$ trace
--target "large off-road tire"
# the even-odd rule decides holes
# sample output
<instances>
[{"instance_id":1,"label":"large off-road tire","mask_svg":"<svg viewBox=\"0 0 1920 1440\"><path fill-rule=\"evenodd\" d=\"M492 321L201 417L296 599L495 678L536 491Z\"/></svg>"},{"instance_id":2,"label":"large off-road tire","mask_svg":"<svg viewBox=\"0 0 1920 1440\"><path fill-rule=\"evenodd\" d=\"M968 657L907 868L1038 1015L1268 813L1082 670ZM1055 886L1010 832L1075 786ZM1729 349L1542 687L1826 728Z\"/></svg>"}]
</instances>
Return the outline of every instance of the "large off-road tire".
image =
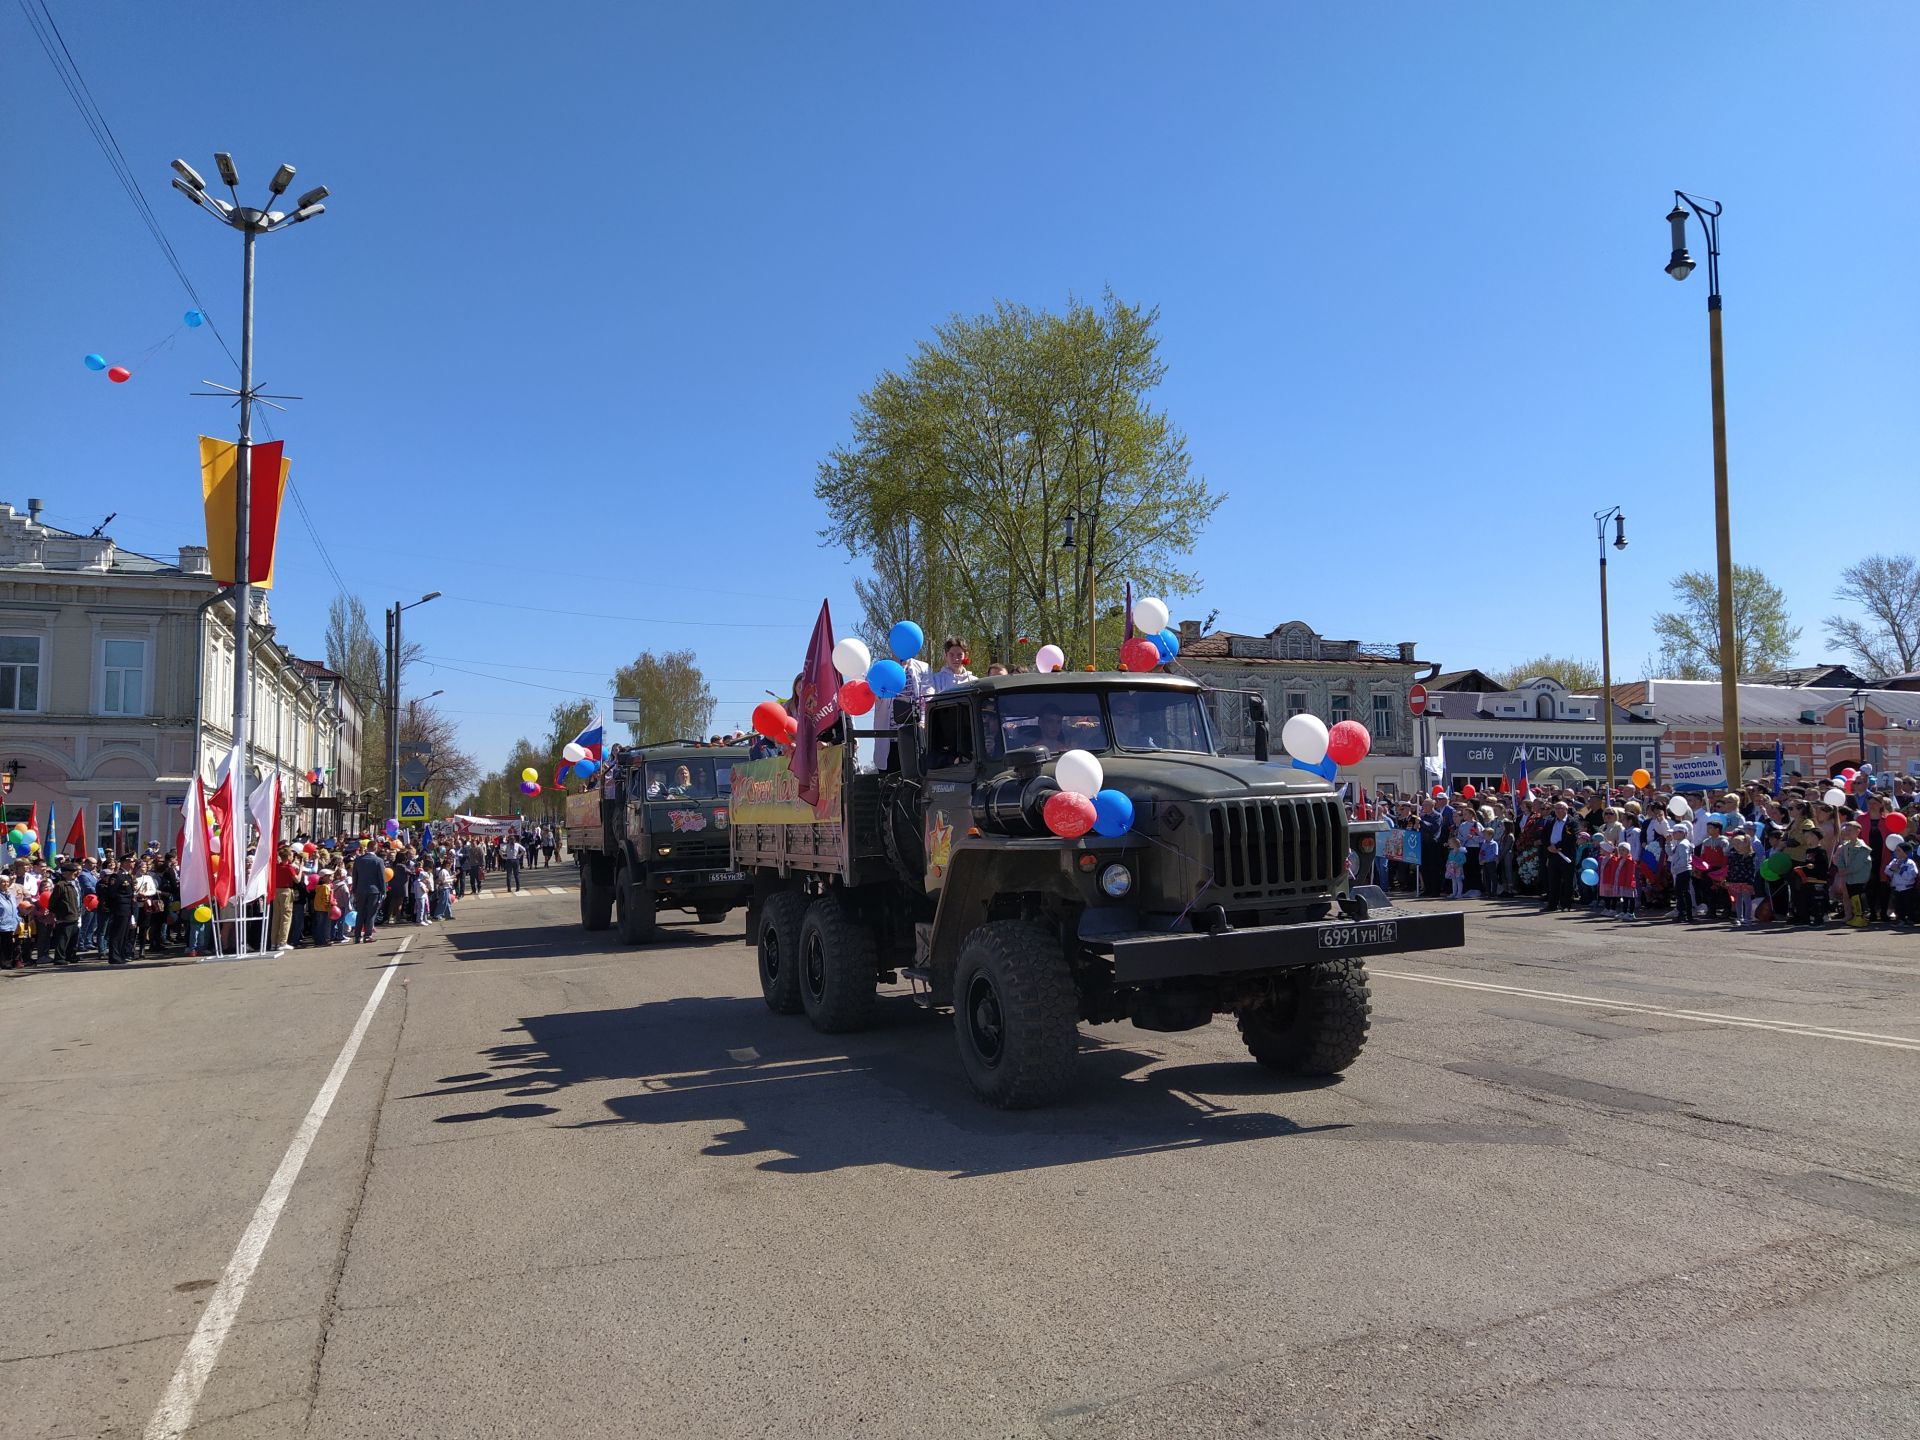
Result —
<instances>
[{"instance_id":1,"label":"large off-road tire","mask_svg":"<svg viewBox=\"0 0 1920 1440\"><path fill-rule=\"evenodd\" d=\"M581 922L586 931L604 931L611 927L614 899L612 887L599 878L594 859L588 858L579 865Z\"/></svg>"},{"instance_id":2,"label":"large off-road tire","mask_svg":"<svg viewBox=\"0 0 1920 1440\"><path fill-rule=\"evenodd\" d=\"M1020 921L996 921L975 929L962 944L954 976L955 1030L961 1061L971 1086L984 1101L1004 1109L1036 1108L1060 1098L1072 1085L1078 1048L1078 991L1057 938Z\"/></svg>"},{"instance_id":3,"label":"large off-road tire","mask_svg":"<svg viewBox=\"0 0 1920 1440\"><path fill-rule=\"evenodd\" d=\"M863 1029L871 1020L876 1005L877 949L873 934L849 915L836 897L829 895L815 899L808 907L800 933L798 974L801 1003L814 1028L823 1033L841 1033Z\"/></svg>"},{"instance_id":4,"label":"large off-road tire","mask_svg":"<svg viewBox=\"0 0 1920 1440\"><path fill-rule=\"evenodd\" d=\"M802 1009L799 981L800 934L808 906L805 895L789 891L769 896L761 908L756 946L763 998L770 1009L778 1014L798 1014Z\"/></svg>"},{"instance_id":5,"label":"large off-road tire","mask_svg":"<svg viewBox=\"0 0 1920 1440\"><path fill-rule=\"evenodd\" d=\"M1363 1051L1370 1025L1370 992L1363 962L1340 959L1306 967L1275 983L1275 999L1242 1011L1238 1018L1240 1033L1253 1057L1263 1066L1282 1073L1305 1076L1335 1075L1352 1064Z\"/></svg>"},{"instance_id":6,"label":"large off-road tire","mask_svg":"<svg viewBox=\"0 0 1920 1440\"><path fill-rule=\"evenodd\" d=\"M654 928L655 904L653 894L644 883L634 884L632 870L622 868L618 876L618 931L620 939L627 944L639 944L651 939Z\"/></svg>"}]
</instances>

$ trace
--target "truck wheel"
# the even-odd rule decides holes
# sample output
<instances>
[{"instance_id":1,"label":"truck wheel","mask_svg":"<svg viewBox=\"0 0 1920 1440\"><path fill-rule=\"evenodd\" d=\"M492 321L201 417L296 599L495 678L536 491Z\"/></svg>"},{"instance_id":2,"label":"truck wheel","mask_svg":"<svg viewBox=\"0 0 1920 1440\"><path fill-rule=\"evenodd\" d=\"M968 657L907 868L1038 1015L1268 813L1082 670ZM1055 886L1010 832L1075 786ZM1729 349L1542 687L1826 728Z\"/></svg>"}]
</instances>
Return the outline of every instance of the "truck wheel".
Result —
<instances>
[{"instance_id":1,"label":"truck wheel","mask_svg":"<svg viewBox=\"0 0 1920 1440\"><path fill-rule=\"evenodd\" d=\"M991 1105L1007 1109L1035 1108L1059 1098L1071 1085L1078 1046L1078 991L1057 939L1020 921L996 921L973 930L961 947L954 976L955 1029L961 1062L974 1091Z\"/></svg>"},{"instance_id":2,"label":"truck wheel","mask_svg":"<svg viewBox=\"0 0 1920 1440\"><path fill-rule=\"evenodd\" d=\"M654 897L644 884L634 884L631 871L622 868L618 880L618 930L620 939L627 944L641 944L650 938L654 924Z\"/></svg>"},{"instance_id":3,"label":"truck wheel","mask_svg":"<svg viewBox=\"0 0 1920 1440\"><path fill-rule=\"evenodd\" d=\"M1275 998L1239 1012L1239 1032L1255 1060L1269 1069L1292 1075L1334 1075L1350 1066L1363 1051L1370 1025L1370 993L1364 965L1355 959L1325 962L1295 972L1293 977L1276 982Z\"/></svg>"},{"instance_id":4,"label":"truck wheel","mask_svg":"<svg viewBox=\"0 0 1920 1440\"><path fill-rule=\"evenodd\" d=\"M837 898L825 895L809 904L800 932L798 979L802 1006L817 1031L835 1034L862 1029L870 1022L875 1007L877 974L876 946L873 934L848 915Z\"/></svg>"},{"instance_id":5,"label":"truck wheel","mask_svg":"<svg viewBox=\"0 0 1920 1440\"><path fill-rule=\"evenodd\" d=\"M588 931L606 931L612 923L614 897L612 887L599 878L595 865L590 860L580 865L580 909L583 928Z\"/></svg>"},{"instance_id":6,"label":"truck wheel","mask_svg":"<svg viewBox=\"0 0 1920 1440\"><path fill-rule=\"evenodd\" d=\"M807 908L806 896L790 891L771 895L762 906L757 946L760 980L766 1005L776 1014L796 1014L802 1010L799 983L799 952L800 934Z\"/></svg>"}]
</instances>

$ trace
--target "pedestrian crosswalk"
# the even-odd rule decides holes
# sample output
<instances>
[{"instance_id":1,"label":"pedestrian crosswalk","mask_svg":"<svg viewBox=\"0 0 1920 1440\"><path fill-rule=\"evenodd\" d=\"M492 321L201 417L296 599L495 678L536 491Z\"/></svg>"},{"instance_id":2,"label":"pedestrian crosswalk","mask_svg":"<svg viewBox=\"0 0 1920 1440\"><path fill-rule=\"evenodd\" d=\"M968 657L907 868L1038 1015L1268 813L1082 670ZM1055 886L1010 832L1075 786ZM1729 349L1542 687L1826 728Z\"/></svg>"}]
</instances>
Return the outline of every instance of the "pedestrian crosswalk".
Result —
<instances>
[{"instance_id":1,"label":"pedestrian crosswalk","mask_svg":"<svg viewBox=\"0 0 1920 1440\"><path fill-rule=\"evenodd\" d=\"M539 887L526 886L518 890L508 890L500 888L494 888L456 898L456 904L463 904L471 901L488 900L502 897L515 898L540 894L561 895L573 893L571 887L548 885Z\"/></svg>"}]
</instances>

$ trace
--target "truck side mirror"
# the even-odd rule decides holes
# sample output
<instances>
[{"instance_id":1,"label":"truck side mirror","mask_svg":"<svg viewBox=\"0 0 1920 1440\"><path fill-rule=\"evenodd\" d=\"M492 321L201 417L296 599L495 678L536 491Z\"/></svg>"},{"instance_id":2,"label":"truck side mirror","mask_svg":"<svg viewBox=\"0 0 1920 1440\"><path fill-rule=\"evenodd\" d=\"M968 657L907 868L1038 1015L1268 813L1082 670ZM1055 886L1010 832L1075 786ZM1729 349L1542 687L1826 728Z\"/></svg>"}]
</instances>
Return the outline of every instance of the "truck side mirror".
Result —
<instances>
[{"instance_id":1,"label":"truck side mirror","mask_svg":"<svg viewBox=\"0 0 1920 1440\"><path fill-rule=\"evenodd\" d=\"M1254 758L1259 762L1266 762L1270 759L1271 739L1271 729L1265 698L1257 694L1248 696L1249 713L1253 723Z\"/></svg>"},{"instance_id":2,"label":"truck side mirror","mask_svg":"<svg viewBox=\"0 0 1920 1440\"><path fill-rule=\"evenodd\" d=\"M910 702L896 701L893 716L895 728L894 743L899 756L899 774L915 780L924 779L925 769L924 735L917 719L916 707Z\"/></svg>"}]
</instances>

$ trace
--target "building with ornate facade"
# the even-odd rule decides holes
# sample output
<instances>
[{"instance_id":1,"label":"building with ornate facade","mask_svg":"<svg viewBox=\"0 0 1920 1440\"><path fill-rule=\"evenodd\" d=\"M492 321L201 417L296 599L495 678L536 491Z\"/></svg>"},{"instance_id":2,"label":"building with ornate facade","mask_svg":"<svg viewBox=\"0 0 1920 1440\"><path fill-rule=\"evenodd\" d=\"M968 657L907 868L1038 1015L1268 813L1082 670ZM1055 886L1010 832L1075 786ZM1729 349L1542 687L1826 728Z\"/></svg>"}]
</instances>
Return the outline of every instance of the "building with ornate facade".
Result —
<instances>
[{"instance_id":1,"label":"building with ornate facade","mask_svg":"<svg viewBox=\"0 0 1920 1440\"><path fill-rule=\"evenodd\" d=\"M1470 783L1487 792L1497 790L1503 777L1516 782L1523 759L1531 781L1605 780L1608 768L1605 728L1599 695L1574 693L1551 676L1540 676L1504 691L1488 680L1489 690L1433 689L1427 714L1430 749L1429 780L1453 788ZM1618 784L1642 767L1657 777L1661 772L1661 741L1665 728L1644 705L1623 705L1616 685L1613 724L1613 771Z\"/></svg>"},{"instance_id":2,"label":"building with ornate facade","mask_svg":"<svg viewBox=\"0 0 1920 1440\"><path fill-rule=\"evenodd\" d=\"M30 500L24 513L0 501L0 765L14 776L4 807L7 820L23 819L37 806L45 839L62 842L75 815L84 811L92 844L112 849L114 805L119 806L122 845L173 844L179 807L196 761L208 777L231 747L235 615L212 578L205 548L188 545L169 561L124 550L103 534L83 536L42 523L40 500ZM301 660L276 640L264 593L257 592L254 608L251 774L281 773L289 800L309 793L302 773L314 768L335 772L328 789L358 789L361 706L343 683L325 667ZM288 828L331 829L324 820L316 827L288 804ZM50 805L58 814L59 836L44 834Z\"/></svg>"}]
</instances>

